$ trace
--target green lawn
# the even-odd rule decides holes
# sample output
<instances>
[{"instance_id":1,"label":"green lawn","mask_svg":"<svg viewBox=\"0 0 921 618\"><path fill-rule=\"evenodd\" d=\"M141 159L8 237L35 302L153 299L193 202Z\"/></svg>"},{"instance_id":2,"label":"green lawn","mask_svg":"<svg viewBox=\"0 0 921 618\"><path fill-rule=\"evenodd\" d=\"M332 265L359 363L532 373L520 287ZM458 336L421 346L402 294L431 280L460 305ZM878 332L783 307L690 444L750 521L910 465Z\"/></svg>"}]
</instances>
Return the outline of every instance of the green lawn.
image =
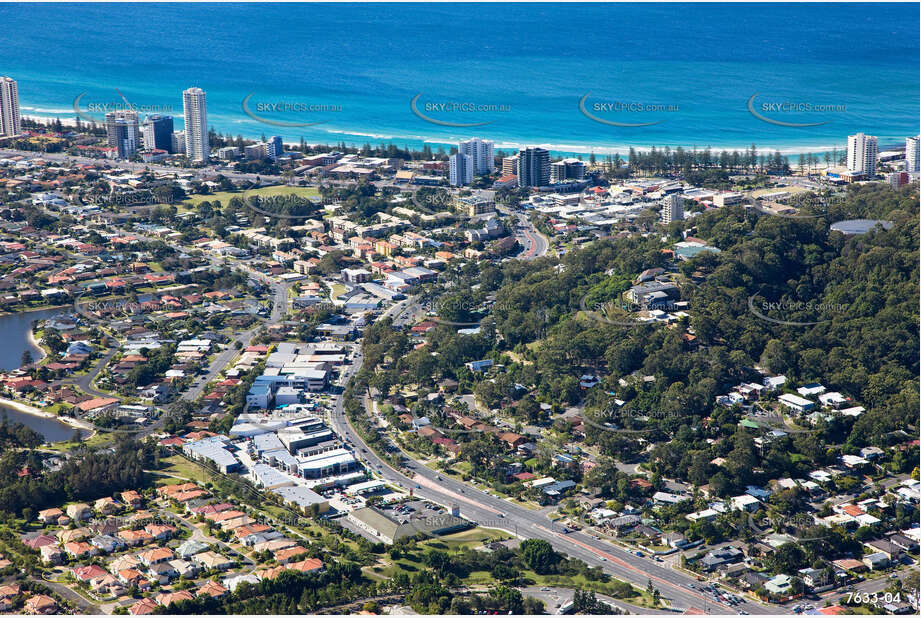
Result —
<instances>
[{"instance_id":1,"label":"green lawn","mask_svg":"<svg viewBox=\"0 0 921 618\"><path fill-rule=\"evenodd\" d=\"M331 295L333 299L338 299L338 297L345 293L346 289L344 285L339 283L334 283L332 287Z\"/></svg>"},{"instance_id":2,"label":"green lawn","mask_svg":"<svg viewBox=\"0 0 921 618\"><path fill-rule=\"evenodd\" d=\"M248 195L258 195L264 197L270 197L278 195L284 195L295 194L304 197L320 196L317 187L295 187L283 185L277 185L252 189L245 192ZM237 196L242 198L244 191L238 191L231 192L224 191L203 195L192 195L181 204L189 207L193 207L204 201L219 201L225 206L233 197Z\"/></svg>"},{"instance_id":3,"label":"green lawn","mask_svg":"<svg viewBox=\"0 0 921 618\"><path fill-rule=\"evenodd\" d=\"M509 534L500 530L481 528L477 527L455 533L440 536L436 539L432 539L424 542L423 544L436 549L448 550L452 550L464 548L473 548L482 545L484 542L496 540L504 540L512 537Z\"/></svg>"},{"instance_id":4,"label":"green lawn","mask_svg":"<svg viewBox=\"0 0 921 618\"><path fill-rule=\"evenodd\" d=\"M175 455L161 459L161 464L167 464L157 472L200 482L210 480L211 474L201 467L179 455Z\"/></svg>"}]
</instances>

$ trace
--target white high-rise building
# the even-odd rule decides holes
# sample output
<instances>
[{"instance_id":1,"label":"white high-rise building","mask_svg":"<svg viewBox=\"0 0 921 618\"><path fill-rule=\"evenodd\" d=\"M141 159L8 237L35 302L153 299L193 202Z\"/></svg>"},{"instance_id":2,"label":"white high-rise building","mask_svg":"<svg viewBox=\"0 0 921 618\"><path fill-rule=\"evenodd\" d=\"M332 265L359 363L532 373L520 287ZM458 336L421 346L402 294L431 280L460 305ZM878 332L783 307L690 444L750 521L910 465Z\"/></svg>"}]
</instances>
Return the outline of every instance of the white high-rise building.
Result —
<instances>
[{"instance_id":1,"label":"white high-rise building","mask_svg":"<svg viewBox=\"0 0 921 618\"><path fill-rule=\"evenodd\" d=\"M919 152L919 146L921 146L921 136L915 136L906 138L906 171L911 174L921 172L921 152Z\"/></svg>"},{"instance_id":2,"label":"white high-rise building","mask_svg":"<svg viewBox=\"0 0 921 618\"><path fill-rule=\"evenodd\" d=\"M18 135L22 132L17 82L11 78L6 76L0 76L0 136L11 136Z\"/></svg>"},{"instance_id":3,"label":"white high-rise building","mask_svg":"<svg viewBox=\"0 0 921 618\"><path fill-rule=\"evenodd\" d=\"M210 153L207 121L206 100L206 93L198 87L193 87L183 91L183 103L185 127L184 131L186 139L186 155L193 161L205 162L209 159Z\"/></svg>"},{"instance_id":4,"label":"white high-rise building","mask_svg":"<svg viewBox=\"0 0 921 618\"><path fill-rule=\"evenodd\" d=\"M878 152L878 142L876 136L869 136L862 133L859 133L848 137L847 151L847 167L850 172L862 174L869 176L875 175Z\"/></svg>"},{"instance_id":5,"label":"white high-rise building","mask_svg":"<svg viewBox=\"0 0 921 618\"><path fill-rule=\"evenodd\" d=\"M449 157L449 181L452 186L464 186L469 185L473 182L474 168L473 156L467 154L457 153Z\"/></svg>"},{"instance_id":6,"label":"white high-rise building","mask_svg":"<svg viewBox=\"0 0 921 618\"><path fill-rule=\"evenodd\" d=\"M475 138L470 140L460 142L458 146L458 152L465 155L472 157L474 167L473 172L478 175L491 173L495 170L494 153L494 142Z\"/></svg>"},{"instance_id":7,"label":"white high-rise building","mask_svg":"<svg viewBox=\"0 0 921 618\"><path fill-rule=\"evenodd\" d=\"M663 207L660 214L662 224L667 225L673 221L680 221L684 219L683 196L677 193L673 193L666 196L663 201Z\"/></svg>"}]
</instances>

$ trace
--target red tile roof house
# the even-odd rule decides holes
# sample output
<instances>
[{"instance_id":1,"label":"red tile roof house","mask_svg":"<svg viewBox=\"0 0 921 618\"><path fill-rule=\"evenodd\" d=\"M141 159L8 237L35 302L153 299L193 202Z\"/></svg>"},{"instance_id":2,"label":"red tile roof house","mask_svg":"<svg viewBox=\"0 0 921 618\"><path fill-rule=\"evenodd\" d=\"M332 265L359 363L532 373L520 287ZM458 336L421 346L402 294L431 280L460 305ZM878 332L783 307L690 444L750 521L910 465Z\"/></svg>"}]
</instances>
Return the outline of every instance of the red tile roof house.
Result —
<instances>
[{"instance_id":1,"label":"red tile roof house","mask_svg":"<svg viewBox=\"0 0 921 618\"><path fill-rule=\"evenodd\" d=\"M129 506L134 509L138 508L143 505L143 499L137 491L133 490L129 490L121 493L120 497L123 502Z\"/></svg>"},{"instance_id":2,"label":"red tile roof house","mask_svg":"<svg viewBox=\"0 0 921 618\"><path fill-rule=\"evenodd\" d=\"M324 570L324 565L322 561L316 558L308 558L302 561L288 564L286 568L302 572L318 572Z\"/></svg>"},{"instance_id":3,"label":"red tile roof house","mask_svg":"<svg viewBox=\"0 0 921 618\"><path fill-rule=\"evenodd\" d=\"M84 566L76 567L72 569L74 576L77 581L87 581L109 574L106 570L97 565Z\"/></svg>"},{"instance_id":4,"label":"red tile roof house","mask_svg":"<svg viewBox=\"0 0 921 618\"><path fill-rule=\"evenodd\" d=\"M94 556L98 554L98 549L94 546L82 541L66 542L63 547L66 553L73 558L79 558L83 557Z\"/></svg>"},{"instance_id":5,"label":"red tile roof house","mask_svg":"<svg viewBox=\"0 0 921 618\"><path fill-rule=\"evenodd\" d=\"M159 594L154 598L159 605L166 607L178 601L190 601L194 598L190 591L186 590L175 592L164 592Z\"/></svg>"},{"instance_id":6,"label":"red tile roof house","mask_svg":"<svg viewBox=\"0 0 921 618\"><path fill-rule=\"evenodd\" d=\"M230 591L219 583L209 580L196 590L196 596L208 595L214 598L220 598L224 596Z\"/></svg>"},{"instance_id":7,"label":"red tile roof house","mask_svg":"<svg viewBox=\"0 0 921 618\"><path fill-rule=\"evenodd\" d=\"M153 613L158 607L157 602L149 598L144 598L131 605L128 610L131 615L148 615Z\"/></svg>"},{"instance_id":8,"label":"red tile roof house","mask_svg":"<svg viewBox=\"0 0 921 618\"><path fill-rule=\"evenodd\" d=\"M83 413L94 411L102 412L112 408L119 403L119 399L112 398L100 397L79 403L76 407Z\"/></svg>"},{"instance_id":9,"label":"red tile roof house","mask_svg":"<svg viewBox=\"0 0 921 618\"><path fill-rule=\"evenodd\" d=\"M44 546L53 545L57 545L57 538L48 535L42 534L32 538L24 539L23 544L37 550Z\"/></svg>"},{"instance_id":10,"label":"red tile roof house","mask_svg":"<svg viewBox=\"0 0 921 618\"><path fill-rule=\"evenodd\" d=\"M55 600L49 596L40 594L33 596L26 601L23 609L24 613L35 615L44 615L57 613L58 608Z\"/></svg>"}]
</instances>

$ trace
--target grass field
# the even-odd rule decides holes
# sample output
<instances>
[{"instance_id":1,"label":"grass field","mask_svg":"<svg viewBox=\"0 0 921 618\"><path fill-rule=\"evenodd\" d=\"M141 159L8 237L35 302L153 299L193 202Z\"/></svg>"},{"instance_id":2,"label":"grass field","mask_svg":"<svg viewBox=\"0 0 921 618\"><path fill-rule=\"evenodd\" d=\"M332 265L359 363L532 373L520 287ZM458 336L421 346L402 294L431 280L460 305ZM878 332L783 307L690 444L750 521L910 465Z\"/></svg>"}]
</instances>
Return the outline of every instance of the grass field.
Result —
<instances>
[{"instance_id":1,"label":"grass field","mask_svg":"<svg viewBox=\"0 0 921 618\"><path fill-rule=\"evenodd\" d=\"M451 534L439 536L437 539L432 539L424 542L423 544L436 549L448 550L452 550L464 548L474 548L488 541L504 540L512 537L509 534L500 530L480 528L478 527Z\"/></svg>"},{"instance_id":2,"label":"grass field","mask_svg":"<svg viewBox=\"0 0 921 618\"><path fill-rule=\"evenodd\" d=\"M191 462L179 455L172 456L161 459L161 464L167 464L158 471L164 474L170 475L200 482L206 481L210 479L210 474L201 467Z\"/></svg>"},{"instance_id":3,"label":"grass field","mask_svg":"<svg viewBox=\"0 0 921 618\"><path fill-rule=\"evenodd\" d=\"M263 197L270 197L280 195L288 195L293 194L305 197L319 197L319 190L315 187L295 187L283 185L277 185L248 190L245 192L247 196L252 195L257 195ZM220 201L222 205L226 205L235 196L243 198L244 191L238 191L232 192L224 191L203 195L194 195L185 200L182 204L189 207L193 207L204 201Z\"/></svg>"},{"instance_id":4,"label":"grass field","mask_svg":"<svg viewBox=\"0 0 921 618\"><path fill-rule=\"evenodd\" d=\"M333 299L338 299L338 297L345 293L346 289L344 285L339 283L332 284L331 294Z\"/></svg>"}]
</instances>

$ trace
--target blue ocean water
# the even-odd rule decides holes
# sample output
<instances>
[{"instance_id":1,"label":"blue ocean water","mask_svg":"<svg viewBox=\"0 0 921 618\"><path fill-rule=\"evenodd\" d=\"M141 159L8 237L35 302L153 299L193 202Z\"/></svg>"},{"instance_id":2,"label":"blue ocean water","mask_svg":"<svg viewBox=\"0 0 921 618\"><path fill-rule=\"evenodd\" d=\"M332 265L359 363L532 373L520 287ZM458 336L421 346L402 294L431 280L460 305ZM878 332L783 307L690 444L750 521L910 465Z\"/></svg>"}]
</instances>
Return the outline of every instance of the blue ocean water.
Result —
<instances>
[{"instance_id":1,"label":"blue ocean water","mask_svg":"<svg viewBox=\"0 0 921 618\"><path fill-rule=\"evenodd\" d=\"M287 142L330 143L389 143L416 148L427 142L435 147L474 135L494 139L499 148L538 143L558 152L624 152L629 146L743 148L800 152L842 148L848 134L860 131L879 136L882 146L919 133L919 13L914 4L228 4L1 4L0 72L18 79L23 115L74 117L74 98L82 112L101 119L100 104L127 100L146 109L174 114L181 129L182 90L194 85L207 91L209 124L220 132L255 137L278 134ZM250 93L249 111L271 122L312 124L283 128L250 118L240 104ZM755 117L746 106L752 95L754 110L766 118L813 127L778 126ZM824 106L821 111L796 111L771 105ZM272 112L271 103L285 103L294 109ZM324 111L304 111L303 106L325 106ZM614 126L610 121L648 126ZM416 95L418 115L409 106Z\"/></svg>"}]
</instances>

